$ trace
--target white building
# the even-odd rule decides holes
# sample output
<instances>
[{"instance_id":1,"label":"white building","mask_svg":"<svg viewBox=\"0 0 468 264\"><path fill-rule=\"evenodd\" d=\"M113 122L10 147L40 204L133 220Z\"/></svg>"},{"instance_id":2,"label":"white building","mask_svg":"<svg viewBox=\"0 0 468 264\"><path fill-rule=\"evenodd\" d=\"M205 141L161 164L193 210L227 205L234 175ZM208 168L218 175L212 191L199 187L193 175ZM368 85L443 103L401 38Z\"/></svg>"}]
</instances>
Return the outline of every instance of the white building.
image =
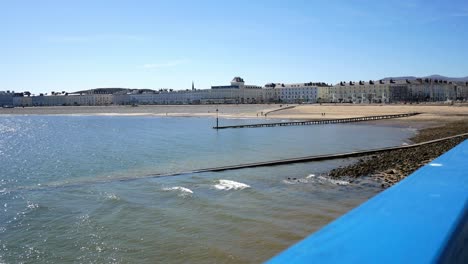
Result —
<instances>
[{"instance_id":1,"label":"white building","mask_svg":"<svg viewBox=\"0 0 468 264\"><path fill-rule=\"evenodd\" d=\"M47 95L33 96L31 101L31 105L36 106L71 106L75 105L78 106L82 106L109 105L113 103L113 94L85 94L81 95L77 94L71 94L69 95Z\"/></svg>"},{"instance_id":2,"label":"white building","mask_svg":"<svg viewBox=\"0 0 468 264\"><path fill-rule=\"evenodd\" d=\"M277 101L287 103L316 103L318 99L319 89L320 84L316 83L308 82L310 83L296 83L288 84L274 83L266 84L265 87L276 89L276 93L275 93Z\"/></svg>"},{"instance_id":3,"label":"white building","mask_svg":"<svg viewBox=\"0 0 468 264\"><path fill-rule=\"evenodd\" d=\"M265 95L261 86L251 85L246 85L243 79L239 77L234 77L230 85L220 86L212 86L210 91L205 94L205 98L201 99L207 102L215 102L238 103L264 103L268 96Z\"/></svg>"},{"instance_id":4,"label":"white building","mask_svg":"<svg viewBox=\"0 0 468 264\"><path fill-rule=\"evenodd\" d=\"M154 91L143 92L139 91L128 91L124 94L114 94L114 104L223 104L262 103L285 102L297 103L306 102L317 103L318 87L327 84L321 83L274 84L268 84L264 87L253 85L246 85L243 79L235 76L229 85L213 86L209 89L196 90L192 85L192 90L178 90L174 91L165 89Z\"/></svg>"}]
</instances>

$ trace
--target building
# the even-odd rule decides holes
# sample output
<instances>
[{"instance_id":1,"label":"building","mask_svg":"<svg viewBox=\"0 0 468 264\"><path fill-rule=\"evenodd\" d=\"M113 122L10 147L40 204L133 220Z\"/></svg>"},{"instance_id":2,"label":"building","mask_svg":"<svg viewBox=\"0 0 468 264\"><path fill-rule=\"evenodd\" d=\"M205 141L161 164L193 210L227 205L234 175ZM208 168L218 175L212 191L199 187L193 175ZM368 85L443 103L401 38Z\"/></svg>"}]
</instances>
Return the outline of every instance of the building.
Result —
<instances>
[{"instance_id":1,"label":"building","mask_svg":"<svg viewBox=\"0 0 468 264\"><path fill-rule=\"evenodd\" d=\"M35 106L62 106L67 105L66 96L64 95L47 95L41 94L38 96L33 96L32 99L32 105Z\"/></svg>"},{"instance_id":2,"label":"building","mask_svg":"<svg viewBox=\"0 0 468 264\"><path fill-rule=\"evenodd\" d=\"M417 79L410 82L411 100L414 101L442 101L459 100L468 99L465 92L467 87L466 83L458 83L450 81L443 80L423 79Z\"/></svg>"},{"instance_id":3,"label":"building","mask_svg":"<svg viewBox=\"0 0 468 264\"><path fill-rule=\"evenodd\" d=\"M23 100L18 99L18 106L22 102L24 106L80 106L98 106L111 105L113 102L113 95L111 94L60 94L46 95L40 94L42 95L31 97L31 101L29 104L29 99L24 99L28 97L23 97ZM27 104L24 103L27 102Z\"/></svg>"},{"instance_id":4,"label":"building","mask_svg":"<svg viewBox=\"0 0 468 264\"><path fill-rule=\"evenodd\" d=\"M315 83L310 82L306 83L291 83L293 84L274 83L266 84L265 87L272 88L276 90L276 97L274 101L285 103L317 103L319 96L319 87L328 87L328 85L324 83Z\"/></svg>"},{"instance_id":5,"label":"building","mask_svg":"<svg viewBox=\"0 0 468 264\"><path fill-rule=\"evenodd\" d=\"M65 105L70 105L91 106L100 106L111 105L113 102L113 94L100 93L98 94L71 94L64 96L65 98Z\"/></svg>"},{"instance_id":6,"label":"building","mask_svg":"<svg viewBox=\"0 0 468 264\"><path fill-rule=\"evenodd\" d=\"M328 97L325 93L321 95L325 98L327 102L354 103L387 103L410 102L428 102L462 100L468 100L467 91L468 83L457 83L449 81L428 79L404 80L391 80L368 81L368 82L361 81L357 82L341 82L328 89Z\"/></svg>"},{"instance_id":7,"label":"building","mask_svg":"<svg viewBox=\"0 0 468 264\"><path fill-rule=\"evenodd\" d=\"M456 95L456 100L468 100L468 82L463 82L465 83L460 82L458 83L452 83L454 84L454 88Z\"/></svg>"},{"instance_id":8,"label":"building","mask_svg":"<svg viewBox=\"0 0 468 264\"><path fill-rule=\"evenodd\" d=\"M14 94L16 95L13 97L13 106L17 106L24 107L32 106L32 97L28 96L24 96L24 94L22 93L18 94Z\"/></svg>"},{"instance_id":9,"label":"building","mask_svg":"<svg viewBox=\"0 0 468 264\"><path fill-rule=\"evenodd\" d=\"M212 86L210 92L207 92L202 100L207 103L248 103L265 103L265 98L261 86L251 85L246 85L243 79L239 77L234 77L230 85L220 86Z\"/></svg>"},{"instance_id":10,"label":"building","mask_svg":"<svg viewBox=\"0 0 468 264\"><path fill-rule=\"evenodd\" d=\"M13 97L14 93L9 91L0 91L0 107L7 106L13 106Z\"/></svg>"},{"instance_id":11,"label":"building","mask_svg":"<svg viewBox=\"0 0 468 264\"><path fill-rule=\"evenodd\" d=\"M328 99L330 102L349 103L389 103L389 92L390 94L389 84L382 81L378 82L372 81L366 82L362 81L356 82L341 82L335 85L329 89L329 94Z\"/></svg>"},{"instance_id":12,"label":"building","mask_svg":"<svg viewBox=\"0 0 468 264\"><path fill-rule=\"evenodd\" d=\"M329 100L330 88L333 86L320 86L319 88L318 86L317 97L317 103L327 102L331 101Z\"/></svg>"},{"instance_id":13,"label":"building","mask_svg":"<svg viewBox=\"0 0 468 264\"><path fill-rule=\"evenodd\" d=\"M264 87L253 85L246 85L243 79L235 76L229 85L212 86L211 89L196 89L193 81L190 89L183 90L161 89L157 91L148 89L112 88L100 88L75 92L69 94L65 92L48 95L30 96L29 92L19 93L9 92L0 92L0 106L60 106L64 105L101 106L115 104L121 105L140 104L232 104L255 103L320 103L324 102L347 103L386 103L440 101L468 100L468 82L457 82L429 79L401 80L357 81L341 82L332 86L322 82L294 83L287 84L281 83L268 83Z\"/></svg>"},{"instance_id":14,"label":"building","mask_svg":"<svg viewBox=\"0 0 468 264\"><path fill-rule=\"evenodd\" d=\"M367 82L363 81L353 82L341 82L329 88L328 93L327 101L331 102L350 103L379 103L400 102L407 101L410 93L409 88L409 84L405 81L392 81L394 80L384 81L383 80L377 81L371 80Z\"/></svg>"}]
</instances>

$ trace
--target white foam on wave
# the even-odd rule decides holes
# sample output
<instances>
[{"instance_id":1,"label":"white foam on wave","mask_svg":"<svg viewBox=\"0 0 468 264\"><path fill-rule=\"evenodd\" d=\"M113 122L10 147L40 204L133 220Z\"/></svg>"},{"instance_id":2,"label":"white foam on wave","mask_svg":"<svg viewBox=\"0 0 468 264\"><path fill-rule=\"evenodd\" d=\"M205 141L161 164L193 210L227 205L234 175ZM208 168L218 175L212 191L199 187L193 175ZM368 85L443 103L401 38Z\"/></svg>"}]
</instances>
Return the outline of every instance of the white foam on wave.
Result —
<instances>
[{"instance_id":1,"label":"white foam on wave","mask_svg":"<svg viewBox=\"0 0 468 264\"><path fill-rule=\"evenodd\" d=\"M283 180L283 183L288 184L294 184L297 183L289 180L288 180Z\"/></svg>"},{"instance_id":2,"label":"white foam on wave","mask_svg":"<svg viewBox=\"0 0 468 264\"><path fill-rule=\"evenodd\" d=\"M329 178L325 178L326 180L327 181L334 184L339 185L348 185L349 183L348 181L338 180L331 179Z\"/></svg>"},{"instance_id":3,"label":"white foam on wave","mask_svg":"<svg viewBox=\"0 0 468 264\"><path fill-rule=\"evenodd\" d=\"M214 185L215 188L219 190L241 190L246 188L250 188L250 186L246 184L234 181L221 179L222 180L219 180L217 184Z\"/></svg>"},{"instance_id":4,"label":"white foam on wave","mask_svg":"<svg viewBox=\"0 0 468 264\"><path fill-rule=\"evenodd\" d=\"M176 187L168 187L161 189L164 191L177 191L181 192L182 195L188 195L193 194L193 191L187 188L179 186L174 186Z\"/></svg>"},{"instance_id":5,"label":"white foam on wave","mask_svg":"<svg viewBox=\"0 0 468 264\"><path fill-rule=\"evenodd\" d=\"M335 180L327 177L319 176L316 178L323 183L329 182L329 183L337 185L347 185L350 183L347 181L339 180Z\"/></svg>"},{"instance_id":6,"label":"white foam on wave","mask_svg":"<svg viewBox=\"0 0 468 264\"><path fill-rule=\"evenodd\" d=\"M18 130L16 128L7 126L7 125L0 124L0 133L14 133Z\"/></svg>"},{"instance_id":7,"label":"white foam on wave","mask_svg":"<svg viewBox=\"0 0 468 264\"><path fill-rule=\"evenodd\" d=\"M107 191L104 195L105 199L110 200L120 200L120 199L116 194L112 193L107 193Z\"/></svg>"},{"instance_id":8,"label":"white foam on wave","mask_svg":"<svg viewBox=\"0 0 468 264\"><path fill-rule=\"evenodd\" d=\"M27 201L27 208L32 209L38 208L39 206L36 202L36 204L30 201Z\"/></svg>"}]
</instances>

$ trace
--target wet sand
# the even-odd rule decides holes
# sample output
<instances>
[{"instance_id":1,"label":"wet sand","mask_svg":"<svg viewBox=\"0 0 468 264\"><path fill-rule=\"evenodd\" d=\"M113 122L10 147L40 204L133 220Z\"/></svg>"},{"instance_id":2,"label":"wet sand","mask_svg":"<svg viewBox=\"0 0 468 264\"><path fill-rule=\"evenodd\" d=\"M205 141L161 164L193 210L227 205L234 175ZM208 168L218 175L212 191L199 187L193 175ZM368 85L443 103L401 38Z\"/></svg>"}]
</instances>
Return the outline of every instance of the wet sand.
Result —
<instances>
[{"instance_id":1,"label":"wet sand","mask_svg":"<svg viewBox=\"0 0 468 264\"><path fill-rule=\"evenodd\" d=\"M255 118L263 113L281 108L280 105L256 104L249 105L245 104L242 105L140 105L135 107L131 106L121 106L117 105L107 106L64 106L42 107L32 107L0 108L0 115L110 115L133 116L170 116L203 117L216 116L216 108L221 117L250 117Z\"/></svg>"}]
</instances>

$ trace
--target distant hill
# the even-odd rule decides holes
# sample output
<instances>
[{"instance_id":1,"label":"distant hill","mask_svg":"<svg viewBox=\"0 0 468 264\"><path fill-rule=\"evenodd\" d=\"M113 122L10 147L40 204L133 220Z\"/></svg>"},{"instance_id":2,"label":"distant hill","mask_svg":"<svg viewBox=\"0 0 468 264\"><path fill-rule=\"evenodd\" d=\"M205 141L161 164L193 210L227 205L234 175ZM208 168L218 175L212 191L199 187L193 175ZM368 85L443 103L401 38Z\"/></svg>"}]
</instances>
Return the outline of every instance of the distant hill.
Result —
<instances>
[{"instance_id":1,"label":"distant hill","mask_svg":"<svg viewBox=\"0 0 468 264\"><path fill-rule=\"evenodd\" d=\"M433 75L421 77L410 76L392 77L387 77L381 80L391 80L389 79L398 80L406 80L406 79L410 80L414 80L419 78L424 79L432 79L443 80L452 81L467 82L468 80L468 76L464 77L449 77L436 74Z\"/></svg>"}]
</instances>

